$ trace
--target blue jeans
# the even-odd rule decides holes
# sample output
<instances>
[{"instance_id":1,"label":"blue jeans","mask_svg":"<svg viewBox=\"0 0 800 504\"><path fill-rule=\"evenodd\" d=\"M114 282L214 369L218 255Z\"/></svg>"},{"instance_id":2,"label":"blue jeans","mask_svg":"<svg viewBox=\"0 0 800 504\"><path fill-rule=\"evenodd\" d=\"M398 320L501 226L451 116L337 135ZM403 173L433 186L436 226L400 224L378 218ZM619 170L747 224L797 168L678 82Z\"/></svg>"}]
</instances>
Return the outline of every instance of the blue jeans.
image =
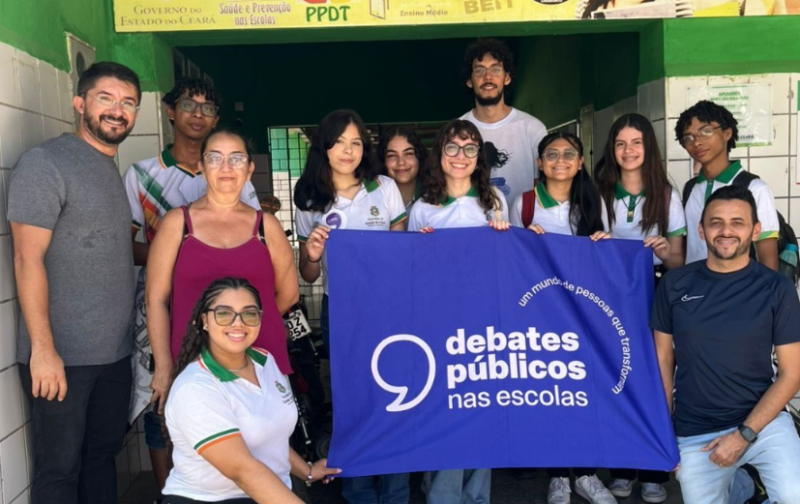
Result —
<instances>
[{"instance_id":1,"label":"blue jeans","mask_svg":"<svg viewBox=\"0 0 800 504\"><path fill-rule=\"evenodd\" d=\"M680 468L676 475L680 484L685 504L715 504L725 502L732 504L739 504L752 497L753 491L752 483L745 484L749 479L742 482L742 478L734 477L739 467L748 463L757 469L763 481L772 504L800 503L800 440L794 427L791 417L787 412L782 412L759 433L758 440L747 449L739 460L731 467L720 467L709 460L710 452L699 451L716 437L732 432L735 428L717 432L687 437L677 437L680 454Z\"/></svg>"},{"instance_id":2,"label":"blue jeans","mask_svg":"<svg viewBox=\"0 0 800 504\"><path fill-rule=\"evenodd\" d=\"M490 504L491 478L491 469L474 469L472 470L448 470L426 473L423 483L423 488L427 495L427 504Z\"/></svg>"},{"instance_id":3,"label":"blue jeans","mask_svg":"<svg viewBox=\"0 0 800 504\"><path fill-rule=\"evenodd\" d=\"M410 495L409 484L409 473L399 473L376 476L365 476L342 479L342 494L349 504L408 504Z\"/></svg>"}]
</instances>

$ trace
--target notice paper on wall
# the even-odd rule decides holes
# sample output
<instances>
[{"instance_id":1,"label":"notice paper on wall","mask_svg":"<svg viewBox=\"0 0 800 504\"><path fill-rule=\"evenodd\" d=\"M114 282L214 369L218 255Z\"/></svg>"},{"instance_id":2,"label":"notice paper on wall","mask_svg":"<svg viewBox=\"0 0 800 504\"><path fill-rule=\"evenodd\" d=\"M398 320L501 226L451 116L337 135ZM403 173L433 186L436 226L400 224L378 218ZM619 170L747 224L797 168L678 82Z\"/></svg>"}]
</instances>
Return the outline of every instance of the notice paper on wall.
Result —
<instances>
[{"instance_id":1,"label":"notice paper on wall","mask_svg":"<svg viewBox=\"0 0 800 504\"><path fill-rule=\"evenodd\" d=\"M770 146L774 135L772 124L771 86L767 84L759 84L753 83L736 85L689 87L687 94L687 107L691 106L701 100L709 100L730 110L738 122L739 138L737 142L737 147Z\"/></svg>"}]
</instances>

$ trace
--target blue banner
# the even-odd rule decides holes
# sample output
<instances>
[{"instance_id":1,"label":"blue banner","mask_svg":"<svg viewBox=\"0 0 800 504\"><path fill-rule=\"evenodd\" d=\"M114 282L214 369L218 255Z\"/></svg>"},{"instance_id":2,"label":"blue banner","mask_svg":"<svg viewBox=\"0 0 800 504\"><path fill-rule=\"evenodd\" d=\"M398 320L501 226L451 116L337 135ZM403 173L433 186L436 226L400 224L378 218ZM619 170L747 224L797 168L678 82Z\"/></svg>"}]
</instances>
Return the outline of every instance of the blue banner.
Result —
<instances>
[{"instance_id":1,"label":"blue banner","mask_svg":"<svg viewBox=\"0 0 800 504\"><path fill-rule=\"evenodd\" d=\"M653 293L652 251L639 241L611 240L592 242L587 238L535 233L520 228L501 233L488 228L437 230L430 234L385 232L332 231L327 247L329 273L332 387L334 410L334 429L328 465L344 469L343 477L429 470L510 467L592 467L672 470L679 458L648 322Z\"/></svg>"}]
</instances>

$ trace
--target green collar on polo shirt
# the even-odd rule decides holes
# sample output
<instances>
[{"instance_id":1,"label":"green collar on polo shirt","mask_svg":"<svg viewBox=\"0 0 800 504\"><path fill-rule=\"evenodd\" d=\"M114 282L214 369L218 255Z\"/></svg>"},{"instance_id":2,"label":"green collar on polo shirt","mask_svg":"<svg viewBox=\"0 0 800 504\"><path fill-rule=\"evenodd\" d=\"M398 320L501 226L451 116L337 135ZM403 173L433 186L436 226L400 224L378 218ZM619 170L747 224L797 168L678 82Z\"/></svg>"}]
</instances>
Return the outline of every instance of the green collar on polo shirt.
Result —
<instances>
[{"instance_id":1,"label":"green collar on polo shirt","mask_svg":"<svg viewBox=\"0 0 800 504\"><path fill-rule=\"evenodd\" d=\"M216 377L223 382L234 381L240 377L218 363L209 352L207 348L203 348L200 357L202 366L206 368ZM246 355L261 366L265 365L267 357L266 354L252 348L248 348L246 351Z\"/></svg>"},{"instance_id":2,"label":"green collar on polo shirt","mask_svg":"<svg viewBox=\"0 0 800 504\"><path fill-rule=\"evenodd\" d=\"M616 184L615 199L620 200L626 197L639 198L645 196L645 192L644 188L639 194L634 195L630 193L618 182Z\"/></svg>"},{"instance_id":3,"label":"green collar on polo shirt","mask_svg":"<svg viewBox=\"0 0 800 504\"><path fill-rule=\"evenodd\" d=\"M178 162L172 155L170 151L171 147L175 144L168 144L162 152L161 155L161 161L164 168L176 167L188 175L192 177L196 176L200 173L198 169L195 173L190 169L178 163Z\"/></svg>"},{"instance_id":4,"label":"green collar on polo shirt","mask_svg":"<svg viewBox=\"0 0 800 504\"><path fill-rule=\"evenodd\" d=\"M381 184L380 183L379 179L377 177L371 181L365 181L364 180L363 185L367 192L370 193L374 191L379 188Z\"/></svg>"},{"instance_id":5,"label":"green collar on polo shirt","mask_svg":"<svg viewBox=\"0 0 800 504\"><path fill-rule=\"evenodd\" d=\"M548 193L544 181L540 181L535 188L536 198L539 202L542 208L550 208L558 206L558 202Z\"/></svg>"},{"instance_id":6,"label":"green collar on polo shirt","mask_svg":"<svg viewBox=\"0 0 800 504\"><path fill-rule=\"evenodd\" d=\"M447 206L451 204L458 199L450 196L446 196L448 197L442 199L441 206ZM467 196L476 198L479 196L475 188L471 186L467 193L464 195Z\"/></svg>"},{"instance_id":7,"label":"green collar on polo shirt","mask_svg":"<svg viewBox=\"0 0 800 504\"><path fill-rule=\"evenodd\" d=\"M711 181L719 182L725 184L729 184L733 180L736 175L741 169L741 164L739 160L735 160L727 168ZM708 180L705 176L704 172L701 169L697 178L697 183L703 182Z\"/></svg>"}]
</instances>

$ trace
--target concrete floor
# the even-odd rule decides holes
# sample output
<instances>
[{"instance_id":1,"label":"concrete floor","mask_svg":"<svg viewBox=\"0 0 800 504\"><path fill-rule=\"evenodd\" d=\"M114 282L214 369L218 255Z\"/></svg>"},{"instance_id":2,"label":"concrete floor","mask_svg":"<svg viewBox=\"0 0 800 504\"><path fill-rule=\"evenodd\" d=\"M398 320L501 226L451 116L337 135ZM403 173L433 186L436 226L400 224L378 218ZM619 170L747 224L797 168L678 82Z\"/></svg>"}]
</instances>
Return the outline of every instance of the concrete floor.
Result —
<instances>
[{"instance_id":1,"label":"concrete floor","mask_svg":"<svg viewBox=\"0 0 800 504\"><path fill-rule=\"evenodd\" d=\"M546 504L547 487L549 482L544 471L524 473L525 479L518 479L518 471L499 469L493 471L492 492L492 503L497 504ZM346 504L340 494L340 485L335 481L329 485L317 484L308 489L299 481L295 480L295 492L308 504ZM151 473L141 473L131 488L121 499L119 504L152 504L158 493ZM420 489L421 473L414 473L411 478L411 493L410 504L425 504L425 497ZM669 495L666 504L683 504L678 485L674 478L666 485ZM619 504L639 504L643 502L639 496L639 485L635 484L633 493L630 497L618 500ZM585 500L573 493L572 504L587 504ZM608 472L601 470L598 475L605 482L609 482Z\"/></svg>"}]
</instances>

